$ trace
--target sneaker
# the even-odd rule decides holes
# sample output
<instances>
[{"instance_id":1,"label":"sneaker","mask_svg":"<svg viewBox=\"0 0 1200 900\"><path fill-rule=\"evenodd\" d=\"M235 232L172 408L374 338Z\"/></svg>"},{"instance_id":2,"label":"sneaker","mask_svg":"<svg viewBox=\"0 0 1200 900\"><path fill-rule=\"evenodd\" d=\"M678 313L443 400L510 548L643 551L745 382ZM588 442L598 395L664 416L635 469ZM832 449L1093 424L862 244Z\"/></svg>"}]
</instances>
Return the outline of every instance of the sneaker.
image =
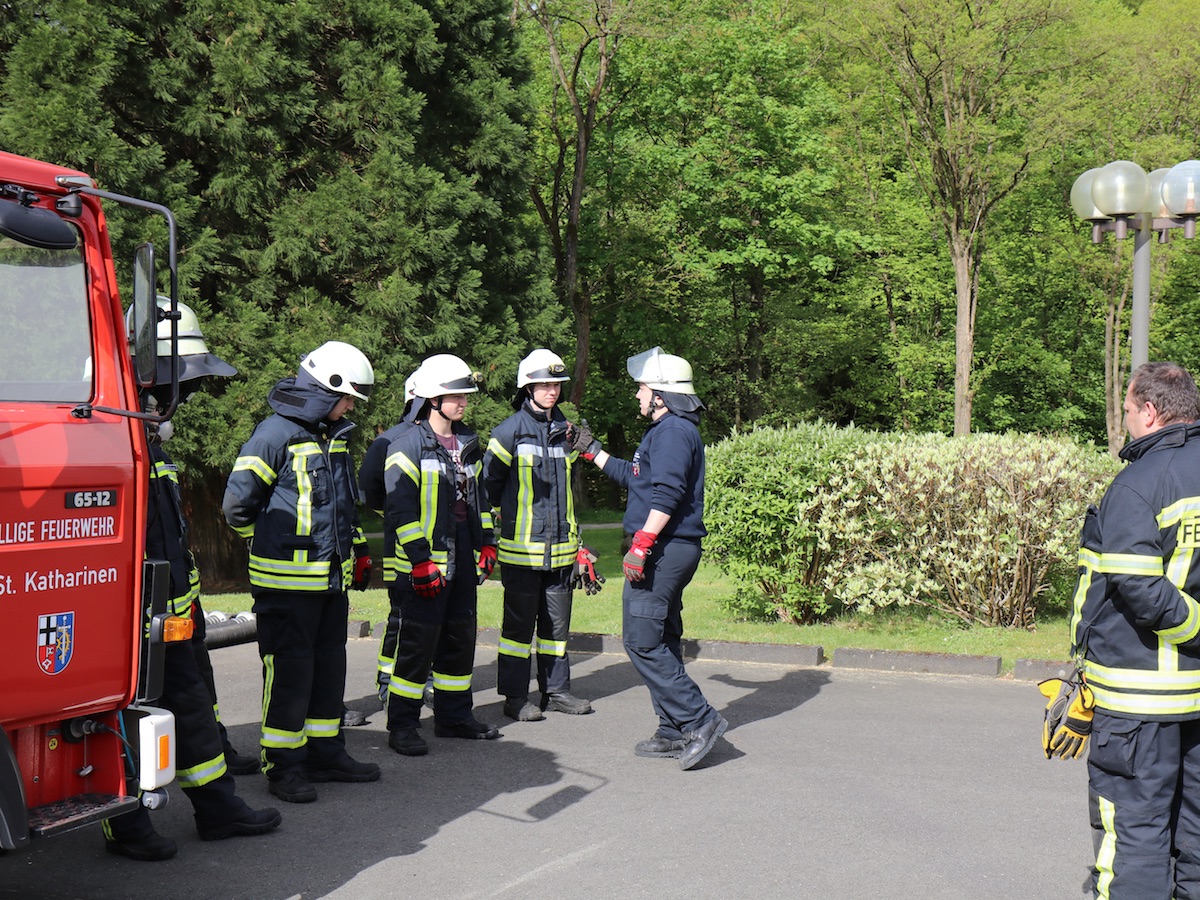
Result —
<instances>
[{"instance_id":1,"label":"sneaker","mask_svg":"<svg viewBox=\"0 0 1200 900\"><path fill-rule=\"evenodd\" d=\"M684 735L686 745L680 756L680 768L686 770L692 768L709 752L716 741L726 730L728 726L728 721L718 714L715 719L706 724L696 731Z\"/></svg>"},{"instance_id":2,"label":"sneaker","mask_svg":"<svg viewBox=\"0 0 1200 900\"><path fill-rule=\"evenodd\" d=\"M482 723L472 718L463 721L448 723L440 723L435 720L434 734L439 737L448 737L479 740L491 740L500 737L500 731L494 726Z\"/></svg>"},{"instance_id":3,"label":"sneaker","mask_svg":"<svg viewBox=\"0 0 1200 900\"><path fill-rule=\"evenodd\" d=\"M378 765L371 763L365 763L354 760L346 753L331 765L318 767L308 767L306 774L310 782L321 783L333 781L352 783L361 783L378 781L381 776L381 770Z\"/></svg>"},{"instance_id":4,"label":"sneaker","mask_svg":"<svg viewBox=\"0 0 1200 900\"><path fill-rule=\"evenodd\" d=\"M240 776L254 773L260 770L261 764L258 758L239 754L232 746L227 746L224 751L227 770L231 775Z\"/></svg>"},{"instance_id":5,"label":"sneaker","mask_svg":"<svg viewBox=\"0 0 1200 900\"><path fill-rule=\"evenodd\" d=\"M408 756L420 756L428 753L428 745L417 732L415 727L393 731L389 735L388 744L397 753Z\"/></svg>"},{"instance_id":6,"label":"sneaker","mask_svg":"<svg viewBox=\"0 0 1200 900\"><path fill-rule=\"evenodd\" d=\"M178 849L176 843L171 839L153 832L148 835L137 839L121 841L105 839L105 847L107 852L140 861L161 861L169 859L176 855Z\"/></svg>"},{"instance_id":7,"label":"sneaker","mask_svg":"<svg viewBox=\"0 0 1200 900\"><path fill-rule=\"evenodd\" d=\"M224 823L204 825L197 821L197 830L201 840L208 841L220 840L235 836L248 836L264 834L275 829L281 822L281 815L275 808L269 808L254 810L247 807L238 816Z\"/></svg>"},{"instance_id":8,"label":"sneaker","mask_svg":"<svg viewBox=\"0 0 1200 900\"><path fill-rule=\"evenodd\" d=\"M640 757L653 758L679 758L687 743L684 739L671 739L660 735L656 733L652 738L638 742L635 746L635 755Z\"/></svg>"},{"instance_id":9,"label":"sneaker","mask_svg":"<svg viewBox=\"0 0 1200 900\"><path fill-rule=\"evenodd\" d=\"M302 774L296 771L290 771L275 779L269 779L268 788L271 794L286 802L299 803L314 802L317 798L317 791L310 781Z\"/></svg>"},{"instance_id":10,"label":"sneaker","mask_svg":"<svg viewBox=\"0 0 1200 900\"><path fill-rule=\"evenodd\" d=\"M503 709L503 714L507 717L517 721L528 722L544 720L544 716L539 708L529 701L527 697L511 697L506 699Z\"/></svg>"},{"instance_id":11,"label":"sneaker","mask_svg":"<svg viewBox=\"0 0 1200 900\"><path fill-rule=\"evenodd\" d=\"M542 693L541 710L555 711L573 715L580 715L592 713L592 707L589 701L578 698L569 693L569 692Z\"/></svg>"}]
</instances>

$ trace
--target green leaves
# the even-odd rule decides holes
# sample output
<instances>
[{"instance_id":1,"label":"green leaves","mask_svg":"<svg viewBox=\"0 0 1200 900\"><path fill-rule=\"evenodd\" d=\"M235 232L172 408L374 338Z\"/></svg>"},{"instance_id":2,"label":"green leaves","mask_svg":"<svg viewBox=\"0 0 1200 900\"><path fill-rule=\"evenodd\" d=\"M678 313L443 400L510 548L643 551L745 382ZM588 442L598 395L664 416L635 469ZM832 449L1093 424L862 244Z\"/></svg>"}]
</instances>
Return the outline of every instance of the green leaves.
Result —
<instances>
[{"instance_id":1,"label":"green leaves","mask_svg":"<svg viewBox=\"0 0 1200 900\"><path fill-rule=\"evenodd\" d=\"M760 429L709 448L706 516L711 534L708 545L726 571L758 587L757 594L744 591L728 604L736 613L808 624L843 609L867 612L891 606L918 605L965 624L1031 628L1039 596L1073 570L1083 509L1099 495L1118 467L1106 454L1068 441L1016 434L949 438L940 435L884 436L818 424L799 428Z\"/></svg>"}]
</instances>

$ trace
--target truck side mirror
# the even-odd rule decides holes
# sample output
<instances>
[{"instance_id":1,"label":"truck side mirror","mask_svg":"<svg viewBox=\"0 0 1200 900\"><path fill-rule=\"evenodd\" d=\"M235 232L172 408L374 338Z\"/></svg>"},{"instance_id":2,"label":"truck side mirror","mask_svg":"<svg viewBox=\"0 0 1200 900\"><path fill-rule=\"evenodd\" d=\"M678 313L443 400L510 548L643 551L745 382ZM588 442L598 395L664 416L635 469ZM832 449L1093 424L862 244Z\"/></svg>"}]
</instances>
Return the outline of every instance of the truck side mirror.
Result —
<instances>
[{"instance_id":1,"label":"truck side mirror","mask_svg":"<svg viewBox=\"0 0 1200 900\"><path fill-rule=\"evenodd\" d=\"M135 253L133 277L132 324L132 334L135 377L139 388L151 387L155 384L157 364L157 337L158 307L156 301L154 246L148 242L139 246Z\"/></svg>"}]
</instances>

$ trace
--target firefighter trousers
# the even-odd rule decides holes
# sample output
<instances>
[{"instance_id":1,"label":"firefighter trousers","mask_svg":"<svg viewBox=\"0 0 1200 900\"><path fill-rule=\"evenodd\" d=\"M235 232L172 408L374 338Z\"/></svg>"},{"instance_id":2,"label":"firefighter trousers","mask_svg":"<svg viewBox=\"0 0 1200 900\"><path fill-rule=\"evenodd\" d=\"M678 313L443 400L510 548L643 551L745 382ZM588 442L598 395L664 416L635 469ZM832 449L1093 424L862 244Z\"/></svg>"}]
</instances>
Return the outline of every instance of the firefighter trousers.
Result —
<instances>
[{"instance_id":1,"label":"firefighter trousers","mask_svg":"<svg viewBox=\"0 0 1200 900\"><path fill-rule=\"evenodd\" d=\"M646 563L643 582L625 582L623 590L623 643L628 656L649 690L653 707L659 719L658 735L678 741L685 733L699 729L718 715L704 697L699 687L686 672L682 652L682 594L695 573L701 556L701 544L692 541L673 539L655 546Z\"/></svg>"},{"instance_id":2,"label":"firefighter trousers","mask_svg":"<svg viewBox=\"0 0 1200 900\"><path fill-rule=\"evenodd\" d=\"M1099 710L1095 713L1088 762L1090 815L1096 859L1092 880L1094 896L1119 900L1200 900L1200 720L1177 722L1144 721L1110 716Z\"/></svg>"},{"instance_id":3,"label":"firefighter trousers","mask_svg":"<svg viewBox=\"0 0 1200 900\"><path fill-rule=\"evenodd\" d=\"M387 707L389 732L417 728L425 684L432 670L434 686L434 720L447 724L471 720L473 704L471 685L477 628L475 562L468 529L460 527L456 544L456 576L433 598L418 597L407 581L394 583L388 590L392 601L400 610L400 627L397 653L389 685Z\"/></svg>"},{"instance_id":4,"label":"firefighter trousers","mask_svg":"<svg viewBox=\"0 0 1200 900\"><path fill-rule=\"evenodd\" d=\"M221 825L239 817L248 807L236 793L234 779L227 771L221 740L209 695L197 664L194 642L203 639L193 635L191 641L168 644L165 649L162 693L157 703L174 714L176 734L176 778L193 807L196 824L203 826ZM147 810L140 809L108 821L104 830L107 837L120 841L131 841L146 837L154 832Z\"/></svg>"},{"instance_id":5,"label":"firefighter trousers","mask_svg":"<svg viewBox=\"0 0 1200 900\"><path fill-rule=\"evenodd\" d=\"M501 576L504 592L503 621L497 663L498 692L505 697L526 697L529 690L531 653L536 654L538 688L544 693L570 692L570 666L567 648L572 606L571 566L547 571L512 565L502 565Z\"/></svg>"},{"instance_id":6,"label":"firefighter trousers","mask_svg":"<svg viewBox=\"0 0 1200 900\"><path fill-rule=\"evenodd\" d=\"M346 754L341 728L346 672L348 600L345 592L288 592L256 591L254 597L259 652L263 665L263 717L261 741L264 770L270 779L282 778L288 771L302 771L306 765L316 768L329 768Z\"/></svg>"}]
</instances>

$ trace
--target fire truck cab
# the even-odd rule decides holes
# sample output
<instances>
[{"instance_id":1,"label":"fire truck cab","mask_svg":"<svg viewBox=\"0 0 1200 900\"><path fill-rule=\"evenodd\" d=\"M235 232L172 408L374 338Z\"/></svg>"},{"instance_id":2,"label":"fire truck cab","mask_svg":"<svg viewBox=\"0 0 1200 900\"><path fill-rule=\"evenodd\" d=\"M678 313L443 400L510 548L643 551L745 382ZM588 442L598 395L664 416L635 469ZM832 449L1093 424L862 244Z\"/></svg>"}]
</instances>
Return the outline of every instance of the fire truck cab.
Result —
<instances>
[{"instance_id":1,"label":"fire truck cab","mask_svg":"<svg viewBox=\"0 0 1200 900\"><path fill-rule=\"evenodd\" d=\"M165 787L174 777L174 720L169 712L150 706L161 686L162 651L173 626L166 615L166 563L144 560L149 464L145 422L166 420L176 405L157 416L143 413L137 390L153 383L158 313L153 245L139 246L133 268L133 355L120 301L102 200L136 207L167 218L170 297L176 290L174 219L163 206L97 189L85 173L0 152L0 852L24 847L32 836L50 835L127 812L141 803L151 807L165 802Z\"/></svg>"}]
</instances>

